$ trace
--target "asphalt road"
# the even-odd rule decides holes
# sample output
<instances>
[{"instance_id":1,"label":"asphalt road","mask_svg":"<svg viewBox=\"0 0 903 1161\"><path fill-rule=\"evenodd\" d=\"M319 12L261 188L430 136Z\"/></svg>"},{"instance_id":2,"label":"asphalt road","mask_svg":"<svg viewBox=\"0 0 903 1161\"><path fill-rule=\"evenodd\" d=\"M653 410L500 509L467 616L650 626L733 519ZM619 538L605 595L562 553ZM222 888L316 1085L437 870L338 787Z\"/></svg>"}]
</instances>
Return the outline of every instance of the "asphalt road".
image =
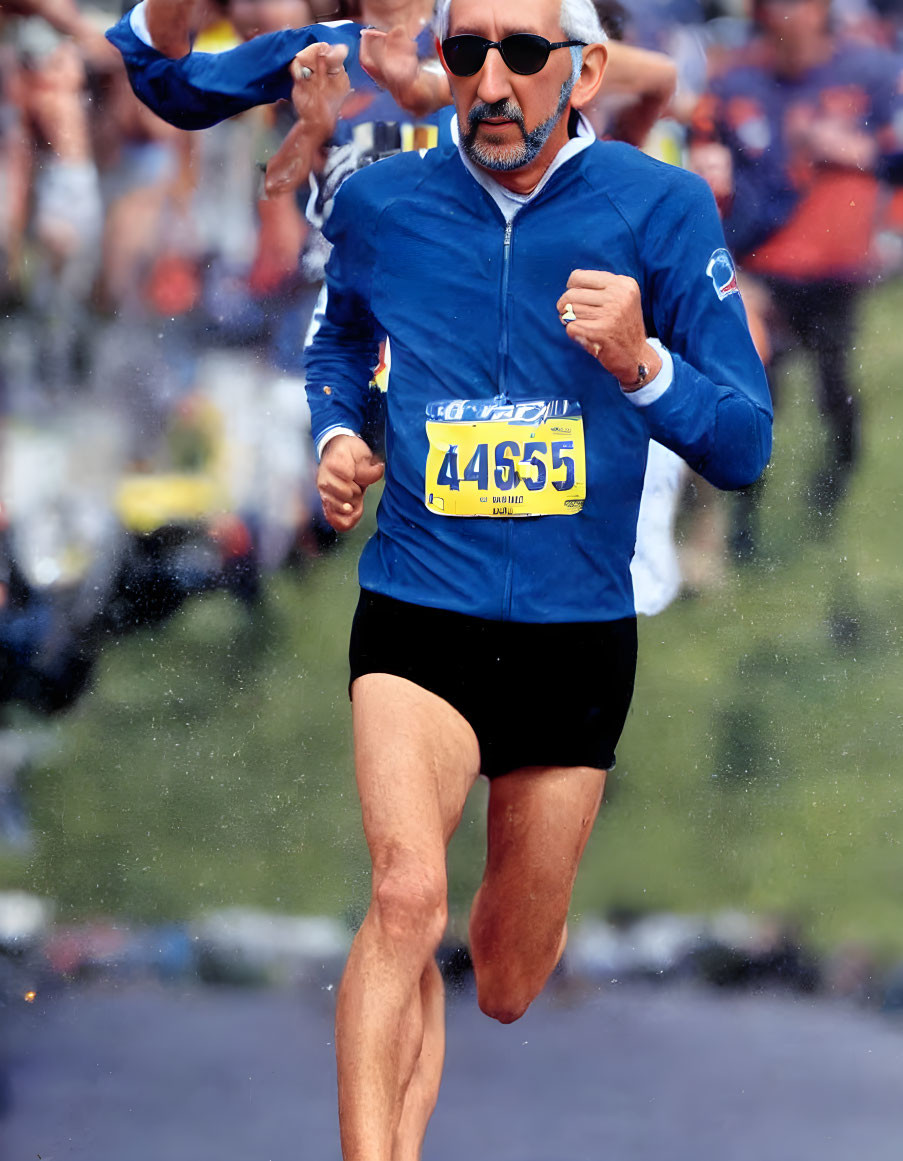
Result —
<instances>
[{"instance_id":1,"label":"asphalt road","mask_svg":"<svg viewBox=\"0 0 903 1161\"><path fill-rule=\"evenodd\" d=\"M887 1018L822 999L724 994L703 990L616 985L577 998L544 997L521 1022L505 1028L483 1018L467 995L450 1004L448 1064L442 1098L427 1140L424 1161L900 1161L903 1156L903 1027ZM11 1099L0 1121L0 1159L8 1161L338 1161L332 1045L333 992L107 985L61 991L18 1007L4 1046Z\"/></svg>"}]
</instances>

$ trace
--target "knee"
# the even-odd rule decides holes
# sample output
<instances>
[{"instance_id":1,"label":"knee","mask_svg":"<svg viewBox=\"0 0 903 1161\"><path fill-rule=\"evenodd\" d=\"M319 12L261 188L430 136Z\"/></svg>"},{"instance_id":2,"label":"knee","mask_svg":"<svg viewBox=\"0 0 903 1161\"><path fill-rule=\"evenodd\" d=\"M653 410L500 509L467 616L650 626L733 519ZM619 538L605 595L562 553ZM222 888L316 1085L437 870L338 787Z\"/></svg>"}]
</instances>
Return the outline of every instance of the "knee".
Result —
<instances>
[{"instance_id":1,"label":"knee","mask_svg":"<svg viewBox=\"0 0 903 1161\"><path fill-rule=\"evenodd\" d=\"M490 947L482 946L472 940L472 953L478 1005L484 1014L504 1024L510 1024L521 1018L535 999L542 991L564 952L567 936L566 926L556 943L540 948L533 947L526 955L523 949L504 948L498 944Z\"/></svg>"},{"instance_id":2,"label":"knee","mask_svg":"<svg viewBox=\"0 0 903 1161\"><path fill-rule=\"evenodd\" d=\"M405 861L394 861L374 873L373 908L377 922L386 937L396 944L406 944L424 949L432 954L441 942L447 921L447 887L444 871Z\"/></svg>"},{"instance_id":3,"label":"knee","mask_svg":"<svg viewBox=\"0 0 903 1161\"><path fill-rule=\"evenodd\" d=\"M477 1003L481 1011L489 1017L503 1024L511 1024L523 1016L545 982L545 977L532 972L519 962L516 955L500 957L497 947L491 956L482 956L476 948L472 948Z\"/></svg>"},{"instance_id":4,"label":"knee","mask_svg":"<svg viewBox=\"0 0 903 1161\"><path fill-rule=\"evenodd\" d=\"M486 1015L502 1024L510 1024L516 1022L525 1014L534 996L521 993L511 987L483 981L477 979L477 1001L481 1011Z\"/></svg>"}]
</instances>

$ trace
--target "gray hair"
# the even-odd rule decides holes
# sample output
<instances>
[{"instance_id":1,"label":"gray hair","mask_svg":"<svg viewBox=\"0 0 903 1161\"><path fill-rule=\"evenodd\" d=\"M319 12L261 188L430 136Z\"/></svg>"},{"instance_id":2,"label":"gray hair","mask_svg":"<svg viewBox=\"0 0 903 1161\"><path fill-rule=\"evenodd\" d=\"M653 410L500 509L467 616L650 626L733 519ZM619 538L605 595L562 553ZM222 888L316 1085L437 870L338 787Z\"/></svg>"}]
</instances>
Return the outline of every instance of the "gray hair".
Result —
<instances>
[{"instance_id":1,"label":"gray hair","mask_svg":"<svg viewBox=\"0 0 903 1161\"><path fill-rule=\"evenodd\" d=\"M600 22L593 0L561 0L560 23L566 39L579 40L587 44L603 42L608 38ZM448 34L450 9L452 0L437 0L433 22L433 28L439 40L444 40Z\"/></svg>"}]
</instances>

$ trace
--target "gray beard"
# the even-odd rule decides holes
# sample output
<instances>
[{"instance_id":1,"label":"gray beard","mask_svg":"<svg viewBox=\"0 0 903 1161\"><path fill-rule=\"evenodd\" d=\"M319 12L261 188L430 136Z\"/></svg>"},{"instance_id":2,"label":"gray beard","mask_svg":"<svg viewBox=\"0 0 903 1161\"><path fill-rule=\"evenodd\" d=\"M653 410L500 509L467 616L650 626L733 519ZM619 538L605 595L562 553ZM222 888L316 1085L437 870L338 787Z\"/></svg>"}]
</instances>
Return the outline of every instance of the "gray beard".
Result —
<instances>
[{"instance_id":1,"label":"gray beard","mask_svg":"<svg viewBox=\"0 0 903 1161\"><path fill-rule=\"evenodd\" d=\"M552 115L531 131L526 130L522 110L515 102L508 100L491 105L482 103L473 108L468 117L468 132L462 138L462 147L470 160L483 168L498 172L507 172L524 167L533 162L540 153L566 110L576 79L572 75L562 86L557 106ZM489 117L504 117L516 123L522 134L522 143L511 146L496 146L481 144L475 139L480 122Z\"/></svg>"}]
</instances>

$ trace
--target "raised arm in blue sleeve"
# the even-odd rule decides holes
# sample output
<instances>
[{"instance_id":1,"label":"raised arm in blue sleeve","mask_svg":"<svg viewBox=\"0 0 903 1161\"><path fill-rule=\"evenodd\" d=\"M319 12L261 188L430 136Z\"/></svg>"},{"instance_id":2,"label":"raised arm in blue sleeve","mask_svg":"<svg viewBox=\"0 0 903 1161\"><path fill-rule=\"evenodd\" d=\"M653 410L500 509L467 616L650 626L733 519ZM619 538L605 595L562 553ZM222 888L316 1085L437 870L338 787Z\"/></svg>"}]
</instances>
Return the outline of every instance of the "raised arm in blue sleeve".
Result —
<instances>
[{"instance_id":1,"label":"raised arm in blue sleeve","mask_svg":"<svg viewBox=\"0 0 903 1161\"><path fill-rule=\"evenodd\" d=\"M726 248L713 197L703 180L675 170L675 185L662 200L649 226L644 301L653 303L651 325L674 359L674 377L669 389L644 409L652 438L675 451L699 474L721 489L744 488L758 478L770 457L773 411L765 373L753 343L737 285L733 261Z\"/></svg>"},{"instance_id":2,"label":"raised arm in blue sleeve","mask_svg":"<svg viewBox=\"0 0 903 1161\"><path fill-rule=\"evenodd\" d=\"M290 98L292 86L289 65L299 51L317 41L346 44L349 49L348 64L358 53L360 26L347 21L334 26L316 25L259 36L246 43L220 53L192 52L176 60L166 57L137 36L127 14L105 35L121 52L132 87L139 99L164 120L181 129L203 129L255 106Z\"/></svg>"},{"instance_id":3,"label":"raised arm in blue sleeve","mask_svg":"<svg viewBox=\"0 0 903 1161\"><path fill-rule=\"evenodd\" d=\"M363 239L361 230L350 230L350 225L361 220L374 221L373 209L362 204L360 175L353 175L341 185L324 231L333 247L326 269L326 299L317 316L318 327L305 353L307 391L311 414L311 432L316 445L331 428L346 427L359 432L364 429L370 400L370 383L379 358L379 344L386 335L369 309L372 268L372 249L375 227Z\"/></svg>"}]
</instances>

